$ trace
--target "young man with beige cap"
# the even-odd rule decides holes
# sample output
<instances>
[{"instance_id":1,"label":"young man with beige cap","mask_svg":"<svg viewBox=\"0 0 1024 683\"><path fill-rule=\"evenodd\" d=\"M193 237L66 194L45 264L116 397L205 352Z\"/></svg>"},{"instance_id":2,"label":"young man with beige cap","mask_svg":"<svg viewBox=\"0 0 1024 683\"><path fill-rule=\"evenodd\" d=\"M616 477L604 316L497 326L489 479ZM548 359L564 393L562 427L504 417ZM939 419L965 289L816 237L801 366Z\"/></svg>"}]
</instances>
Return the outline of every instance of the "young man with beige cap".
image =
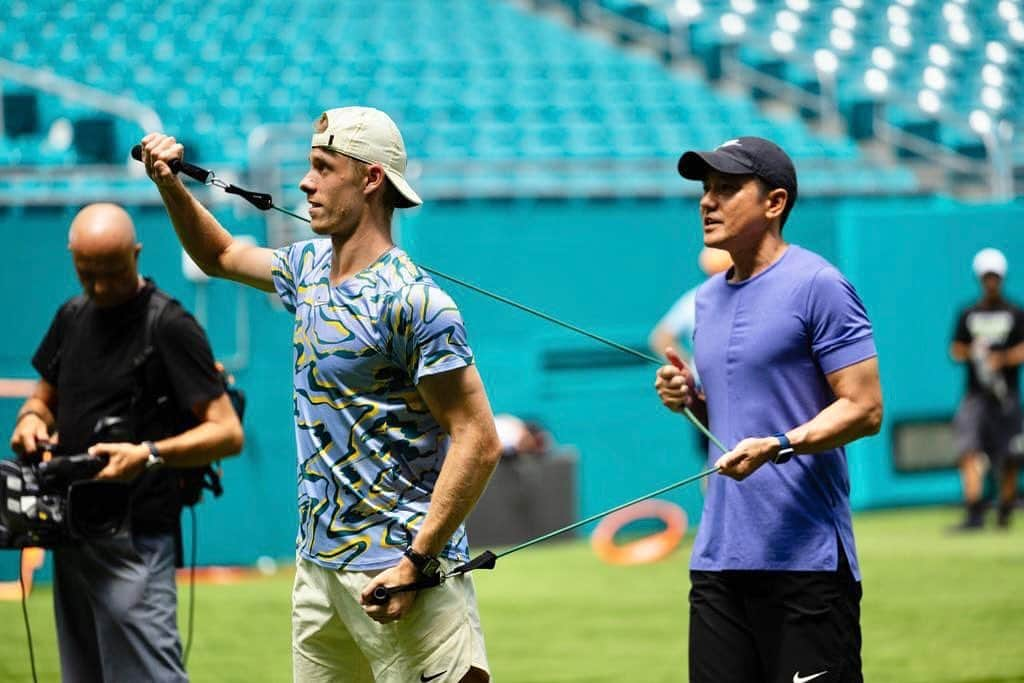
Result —
<instances>
[{"instance_id":1,"label":"young man with beige cap","mask_svg":"<svg viewBox=\"0 0 1024 683\"><path fill-rule=\"evenodd\" d=\"M285 307L294 314L294 408L297 452L299 528L293 606L293 672L296 681L457 682L490 680L472 581L464 575L423 591L395 593L384 606L369 599L376 586L399 586L430 578L470 558L463 522L482 492L501 453L490 408L456 304L391 239L392 210L422 203L404 177L406 153L399 129L384 112L359 106L327 110L314 125L309 170L299 184L307 196L312 229L319 237L274 250L237 242L172 174L167 163L184 155L174 138L151 133L143 141L143 158L185 249L207 274L232 279L279 295Z\"/></svg>"}]
</instances>

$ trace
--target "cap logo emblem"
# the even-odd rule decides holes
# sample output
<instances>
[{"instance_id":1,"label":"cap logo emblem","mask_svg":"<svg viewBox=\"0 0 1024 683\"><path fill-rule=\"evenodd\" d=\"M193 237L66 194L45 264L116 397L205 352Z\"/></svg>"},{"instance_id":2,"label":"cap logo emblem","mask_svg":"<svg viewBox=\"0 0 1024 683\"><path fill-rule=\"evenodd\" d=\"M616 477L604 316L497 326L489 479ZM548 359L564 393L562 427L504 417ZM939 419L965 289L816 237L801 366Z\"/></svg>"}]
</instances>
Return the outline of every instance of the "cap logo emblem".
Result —
<instances>
[{"instance_id":1,"label":"cap logo emblem","mask_svg":"<svg viewBox=\"0 0 1024 683\"><path fill-rule=\"evenodd\" d=\"M721 144L717 149L721 149L732 146L741 146L739 139L731 139Z\"/></svg>"}]
</instances>

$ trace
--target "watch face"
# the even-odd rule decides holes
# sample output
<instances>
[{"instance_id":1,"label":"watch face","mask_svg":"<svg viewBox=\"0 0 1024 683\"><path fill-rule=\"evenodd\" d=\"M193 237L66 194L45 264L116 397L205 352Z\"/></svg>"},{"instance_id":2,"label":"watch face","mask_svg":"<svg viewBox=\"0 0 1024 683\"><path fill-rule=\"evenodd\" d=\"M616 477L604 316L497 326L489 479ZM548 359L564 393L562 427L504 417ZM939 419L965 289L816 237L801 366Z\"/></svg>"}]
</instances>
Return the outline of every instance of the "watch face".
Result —
<instances>
[{"instance_id":1,"label":"watch face","mask_svg":"<svg viewBox=\"0 0 1024 683\"><path fill-rule=\"evenodd\" d=\"M420 570L423 575L429 577L434 577L440 572L440 562L434 558L430 558L423 566Z\"/></svg>"},{"instance_id":2,"label":"watch face","mask_svg":"<svg viewBox=\"0 0 1024 683\"><path fill-rule=\"evenodd\" d=\"M420 554L414 551L410 548L406 548L405 554L412 562L423 576L433 578L439 574L441 566L439 560L435 557Z\"/></svg>"}]
</instances>

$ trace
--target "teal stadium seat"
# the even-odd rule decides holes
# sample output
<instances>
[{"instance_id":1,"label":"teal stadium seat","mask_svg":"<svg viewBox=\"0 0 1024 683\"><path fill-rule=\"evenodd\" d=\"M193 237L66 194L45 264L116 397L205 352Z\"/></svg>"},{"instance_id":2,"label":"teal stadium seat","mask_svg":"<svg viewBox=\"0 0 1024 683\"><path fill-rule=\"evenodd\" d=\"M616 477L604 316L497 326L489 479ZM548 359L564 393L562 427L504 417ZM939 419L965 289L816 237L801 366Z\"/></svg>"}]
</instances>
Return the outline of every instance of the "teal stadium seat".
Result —
<instances>
[{"instance_id":1,"label":"teal stadium seat","mask_svg":"<svg viewBox=\"0 0 1024 683\"><path fill-rule=\"evenodd\" d=\"M191 145L204 164L246 166L248 132L261 123L310 122L323 108L342 103L368 103L390 111L403 129L411 158L452 162L460 160L536 159L541 170L550 159L654 161L644 173L626 173L634 188L674 187L673 161L684 147L715 145L738 134L757 133L780 140L801 160L836 168L820 174L822 187L833 188L888 176L864 159L851 139L823 139L798 119L782 120L765 115L750 97L722 94L701 78L667 69L659 59L625 50L550 17L499 0L383 0L365 3L294 3L287 0L170 0L138 3L103 0L12 0L0 23L0 57L47 70L114 94L127 94L158 112L166 129ZM854 47L838 77L854 82L871 60L870 39L888 26L887 1L863 0ZM836 2L813 2L804 15L805 25L819 27L780 73L805 80L814 72L807 59L828 32ZM603 6L667 33L675 0L605 0ZM709 0L690 34L695 51L722 41L717 20L732 7L727 0ZM67 163L72 152L52 154L4 139L0 159L36 164ZM58 118L82 119L97 113L52 97L39 98L42 132ZM899 54L908 91L918 87L926 47L916 44ZM761 36L774 25L786 2L759 0L748 21ZM618 184L595 167L589 179L582 173L572 180L584 192ZM923 36L936 31L930 3L919 1L911 13ZM118 156L123 159L142 131L118 125ZM469 179L488 193L506 175L483 173ZM547 188L552 178L547 171L535 170L536 178L516 179L524 187ZM966 77L981 67L968 51L956 51ZM999 31L1000 20L980 16L978 31ZM779 58L754 45L748 61ZM1007 85L1007 108L1019 102L1020 93ZM898 169L898 182L912 185L913 174ZM993 0L978 0L978 6L995 7ZM807 187L814 192L815 174L810 174Z\"/></svg>"},{"instance_id":2,"label":"teal stadium seat","mask_svg":"<svg viewBox=\"0 0 1024 683\"><path fill-rule=\"evenodd\" d=\"M882 114L890 124L975 155L981 140L969 125L971 113L979 110L1017 131L1024 123L1020 78L1021 60L1024 55L1024 6L1016 0L729 0L599 0L604 8L630 20L647 22L653 31L662 33L667 23L686 33L691 54L707 63L709 74L717 75L721 50L736 47L740 61L816 94L820 89L814 55L819 50L828 50L838 58L834 79L841 106L849 113L863 100L883 102ZM871 92L865 87L868 70L883 71L888 87L882 92ZM1014 158L1024 157L1024 135L1012 135ZM736 23L739 18L746 30L725 34L723 21ZM688 10L685 18L678 13L681 8ZM905 183L905 173L896 178ZM579 3L565 2L571 8Z\"/></svg>"}]
</instances>

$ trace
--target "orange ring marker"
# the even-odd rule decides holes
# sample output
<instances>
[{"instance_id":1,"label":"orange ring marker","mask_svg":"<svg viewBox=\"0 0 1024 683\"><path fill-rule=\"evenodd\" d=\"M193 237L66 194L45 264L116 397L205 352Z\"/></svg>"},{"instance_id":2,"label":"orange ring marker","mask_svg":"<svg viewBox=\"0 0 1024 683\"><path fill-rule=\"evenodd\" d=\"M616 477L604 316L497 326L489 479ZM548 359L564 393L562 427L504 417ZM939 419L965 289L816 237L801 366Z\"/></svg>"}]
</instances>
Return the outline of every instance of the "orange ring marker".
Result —
<instances>
[{"instance_id":1,"label":"orange ring marker","mask_svg":"<svg viewBox=\"0 0 1024 683\"><path fill-rule=\"evenodd\" d=\"M666 501L650 499L640 502L610 515L600 522L591 535L591 545L596 554L606 563L620 565L630 565L651 563L664 559L678 547L687 529L687 519L685 511L677 505ZM642 519L656 519L661 521L667 526L664 530L621 545L615 543L615 535L629 524Z\"/></svg>"}]
</instances>

